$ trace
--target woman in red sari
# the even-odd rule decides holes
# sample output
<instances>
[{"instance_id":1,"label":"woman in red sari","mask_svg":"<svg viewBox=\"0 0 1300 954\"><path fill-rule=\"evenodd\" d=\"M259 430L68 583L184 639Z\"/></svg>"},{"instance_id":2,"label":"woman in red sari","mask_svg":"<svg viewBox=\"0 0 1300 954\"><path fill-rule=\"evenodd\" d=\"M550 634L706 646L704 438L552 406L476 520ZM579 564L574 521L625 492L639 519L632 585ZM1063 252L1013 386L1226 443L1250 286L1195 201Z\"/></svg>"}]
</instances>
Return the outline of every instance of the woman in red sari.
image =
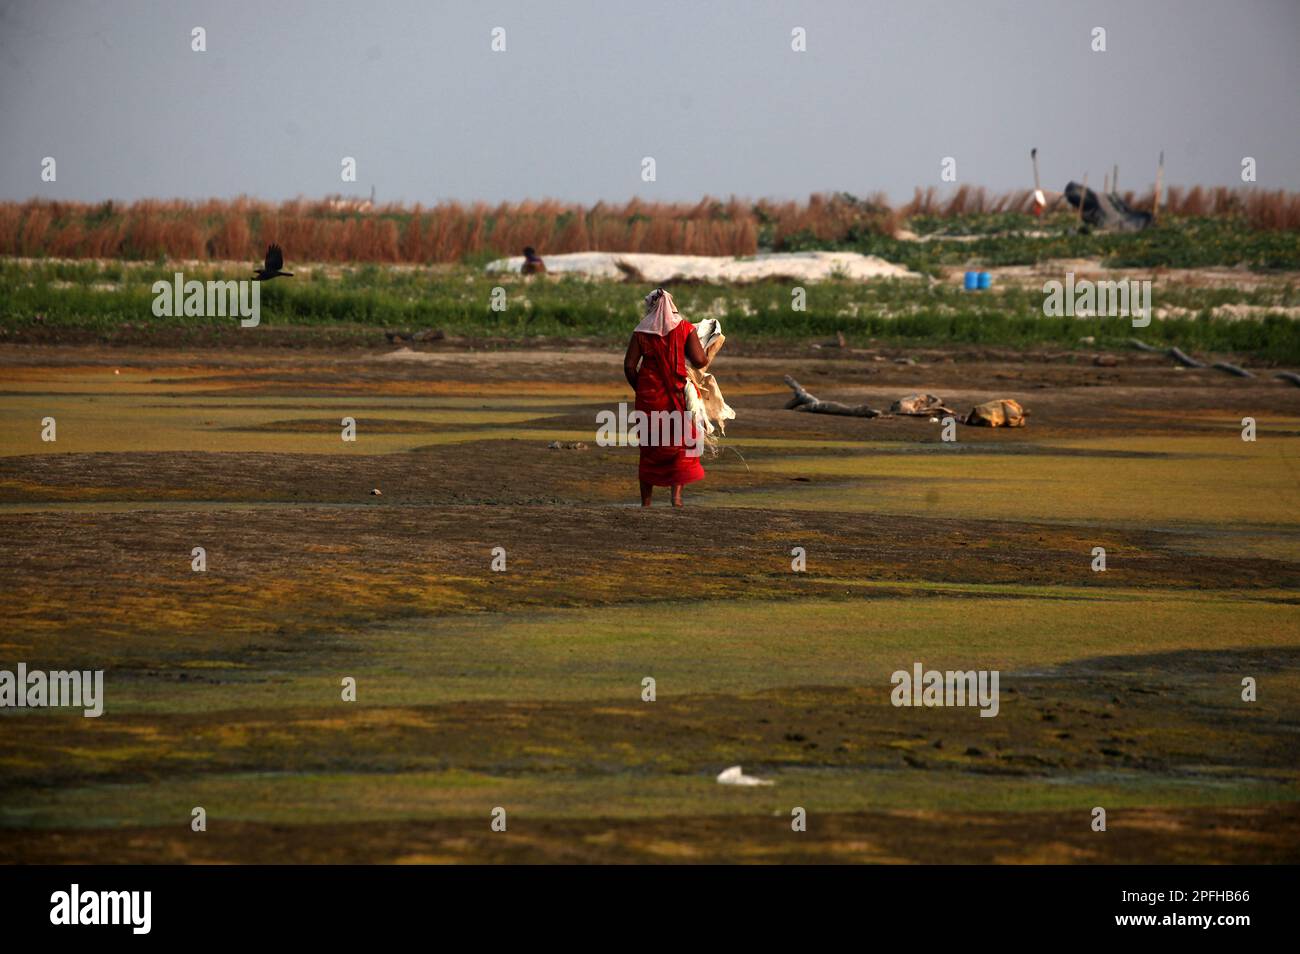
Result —
<instances>
[{"instance_id":1,"label":"woman in red sari","mask_svg":"<svg viewBox=\"0 0 1300 954\"><path fill-rule=\"evenodd\" d=\"M665 445L646 440L641 441L639 472L642 507L650 507L655 486L672 487L672 506L681 507L683 485L704 479L695 425L687 410L683 391L687 379L686 360L699 369L707 364L705 352L692 324L681 317L669 293L660 287L645 298L647 312L632 334L625 357L624 368L626 378L636 392L635 409L649 416L656 412L674 412L681 424L681 442ZM687 450L691 447L697 448L694 455Z\"/></svg>"}]
</instances>

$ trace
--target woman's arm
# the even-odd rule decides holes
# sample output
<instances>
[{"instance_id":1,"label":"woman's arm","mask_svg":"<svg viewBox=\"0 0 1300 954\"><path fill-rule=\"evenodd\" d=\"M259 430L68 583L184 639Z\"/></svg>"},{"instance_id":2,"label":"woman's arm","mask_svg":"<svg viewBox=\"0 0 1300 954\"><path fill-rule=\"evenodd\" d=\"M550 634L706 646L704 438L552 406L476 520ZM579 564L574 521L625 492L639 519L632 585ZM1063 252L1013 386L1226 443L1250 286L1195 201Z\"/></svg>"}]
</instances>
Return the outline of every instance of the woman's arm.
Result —
<instances>
[{"instance_id":1,"label":"woman's arm","mask_svg":"<svg viewBox=\"0 0 1300 954\"><path fill-rule=\"evenodd\" d=\"M638 335L633 333L626 352L624 362L624 373L628 382L635 392L637 385L638 367L642 354L640 342Z\"/></svg>"},{"instance_id":2,"label":"woman's arm","mask_svg":"<svg viewBox=\"0 0 1300 954\"><path fill-rule=\"evenodd\" d=\"M686 356L691 365L697 368L704 368L709 363L709 359L705 352L697 334L693 333L687 336L685 351Z\"/></svg>"}]
</instances>

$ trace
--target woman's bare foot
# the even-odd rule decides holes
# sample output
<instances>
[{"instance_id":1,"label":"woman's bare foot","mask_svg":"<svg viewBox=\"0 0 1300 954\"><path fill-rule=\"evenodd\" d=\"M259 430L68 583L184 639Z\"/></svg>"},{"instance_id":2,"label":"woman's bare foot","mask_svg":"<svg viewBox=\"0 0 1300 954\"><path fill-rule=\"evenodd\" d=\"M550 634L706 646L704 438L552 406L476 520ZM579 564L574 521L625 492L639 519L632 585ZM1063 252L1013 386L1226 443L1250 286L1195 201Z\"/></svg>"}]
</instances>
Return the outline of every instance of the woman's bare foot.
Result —
<instances>
[{"instance_id":1,"label":"woman's bare foot","mask_svg":"<svg viewBox=\"0 0 1300 954\"><path fill-rule=\"evenodd\" d=\"M643 481L640 483L641 501L642 507L650 507L652 502L653 490L653 485Z\"/></svg>"},{"instance_id":2,"label":"woman's bare foot","mask_svg":"<svg viewBox=\"0 0 1300 954\"><path fill-rule=\"evenodd\" d=\"M672 488L672 506L677 507L683 507L682 497L683 485L674 485Z\"/></svg>"}]
</instances>

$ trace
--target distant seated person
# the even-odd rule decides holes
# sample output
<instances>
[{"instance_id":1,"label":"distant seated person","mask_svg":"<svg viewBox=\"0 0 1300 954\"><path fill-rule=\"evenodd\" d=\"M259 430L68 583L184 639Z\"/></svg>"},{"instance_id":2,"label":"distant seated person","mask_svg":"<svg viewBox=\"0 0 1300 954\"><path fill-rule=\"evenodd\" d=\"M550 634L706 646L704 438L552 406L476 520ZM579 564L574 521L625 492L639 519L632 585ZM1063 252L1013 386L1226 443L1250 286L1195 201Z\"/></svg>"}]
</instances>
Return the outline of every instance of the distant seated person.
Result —
<instances>
[{"instance_id":1,"label":"distant seated person","mask_svg":"<svg viewBox=\"0 0 1300 954\"><path fill-rule=\"evenodd\" d=\"M537 255L536 250L531 246L524 248L524 261L520 271L524 275L544 274L546 271L546 267L542 259Z\"/></svg>"}]
</instances>

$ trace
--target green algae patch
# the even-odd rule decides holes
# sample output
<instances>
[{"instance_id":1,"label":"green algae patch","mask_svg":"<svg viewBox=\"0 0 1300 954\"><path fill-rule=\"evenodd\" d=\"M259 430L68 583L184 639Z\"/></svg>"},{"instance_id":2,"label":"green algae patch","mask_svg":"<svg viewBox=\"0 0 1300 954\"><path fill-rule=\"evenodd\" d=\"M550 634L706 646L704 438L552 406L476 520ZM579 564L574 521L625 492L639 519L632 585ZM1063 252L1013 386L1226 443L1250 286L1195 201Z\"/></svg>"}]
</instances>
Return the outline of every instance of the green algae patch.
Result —
<instances>
[{"instance_id":1,"label":"green algae patch","mask_svg":"<svg viewBox=\"0 0 1300 954\"><path fill-rule=\"evenodd\" d=\"M1070 449L1084 453L1053 454L1050 445L1033 454L982 453L979 448L935 443L924 454L827 456L751 462L752 468L812 479L810 484L727 495L725 505L940 515L960 518L1125 523L1166 526L1225 525L1290 528L1300 526L1300 439L1268 436L1254 443L1242 442L1239 433L1226 433L1223 438L1141 438L1071 443ZM1132 456L1113 456L1114 449L1132 452ZM716 495L705 502L721 503Z\"/></svg>"}]
</instances>

